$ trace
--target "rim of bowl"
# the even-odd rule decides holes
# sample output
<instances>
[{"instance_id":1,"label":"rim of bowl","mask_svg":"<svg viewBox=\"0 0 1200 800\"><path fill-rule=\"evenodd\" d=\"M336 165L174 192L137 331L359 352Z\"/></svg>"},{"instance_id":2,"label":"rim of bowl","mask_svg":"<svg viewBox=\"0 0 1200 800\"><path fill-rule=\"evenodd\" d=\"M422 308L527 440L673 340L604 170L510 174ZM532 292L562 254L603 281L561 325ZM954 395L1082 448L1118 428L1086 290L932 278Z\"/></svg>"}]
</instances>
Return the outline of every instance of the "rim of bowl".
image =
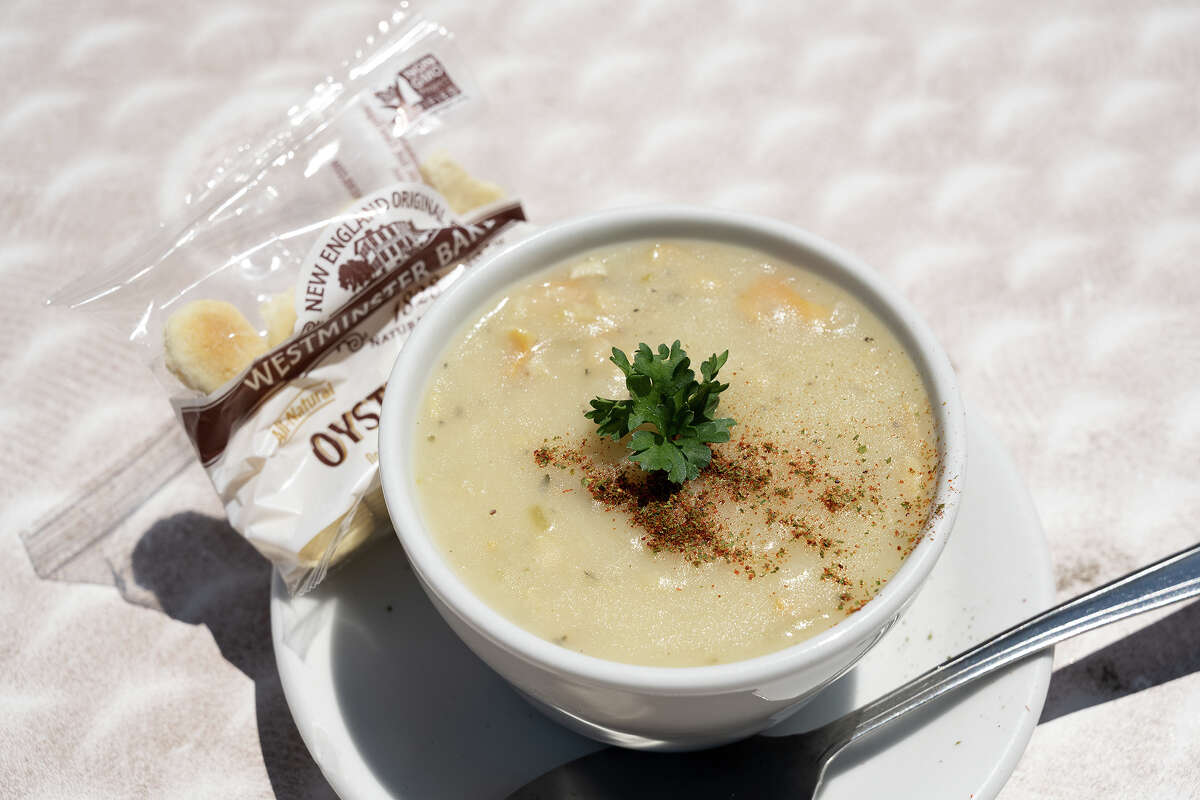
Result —
<instances>
[{"instance_id":1,"label":"rim of bowl","mask_svg":"<svg viewBox=\"0 0 1200 800\"><path fill-rule=\"evenodd\" d=\"M395 363L383 400L380 430L380 472L386 503L399 539L426 589L481 635L517 657L580 682L657 694L719 693L763 685L819 663L873 635L915 595L943 549L956 517L965 465L965 423L956 378L948 358L926 324L902 296L854 255L787 222L740 213L677 205L660 205L597 212L551 224L473 267L439 297L415 327ZM810 638L765 655L716 665L669 667L630 664L584 654L555 645L506 618L475 595L446 562L425 527L411 474L411 434L433 365L454 336L483 303L514 282L576 255L605 245L654 238L702 239L754 248L817 272L854 294L892 329L923 377L939 437L941 468L931 508L944 503L942 514L926 526L921 540L880 592L855 613Z\"/></svg>"}]
</instances>

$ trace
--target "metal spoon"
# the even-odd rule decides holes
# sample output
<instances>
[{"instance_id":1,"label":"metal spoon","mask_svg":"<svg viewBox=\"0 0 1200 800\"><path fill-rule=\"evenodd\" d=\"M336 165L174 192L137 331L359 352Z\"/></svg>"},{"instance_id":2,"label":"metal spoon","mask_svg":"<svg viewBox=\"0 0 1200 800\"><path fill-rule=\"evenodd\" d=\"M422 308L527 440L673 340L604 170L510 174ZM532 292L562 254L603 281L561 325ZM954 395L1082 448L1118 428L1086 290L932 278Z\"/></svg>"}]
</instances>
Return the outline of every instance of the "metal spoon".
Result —
<instances>
[{"instance_id":1,"label":"metal spoon","mask_svg":"<svg viewBox=\"0 0 1200 800\"><path fill-rule=\"evenodd\" d=\"M1196 545L1077 597L1021 623L938 666L880 698L820 728L802 734L777 737L759 736L718 748L687 753L648 753L611 747L553 769L510 795L509 800L576 798L583 800L642 797L735 798L814 798L830 761L852 742L857 741L903 715L955 689L1071 637L1130 616L1200 595L1200 545Z\"/></svg>"}]
</instances>

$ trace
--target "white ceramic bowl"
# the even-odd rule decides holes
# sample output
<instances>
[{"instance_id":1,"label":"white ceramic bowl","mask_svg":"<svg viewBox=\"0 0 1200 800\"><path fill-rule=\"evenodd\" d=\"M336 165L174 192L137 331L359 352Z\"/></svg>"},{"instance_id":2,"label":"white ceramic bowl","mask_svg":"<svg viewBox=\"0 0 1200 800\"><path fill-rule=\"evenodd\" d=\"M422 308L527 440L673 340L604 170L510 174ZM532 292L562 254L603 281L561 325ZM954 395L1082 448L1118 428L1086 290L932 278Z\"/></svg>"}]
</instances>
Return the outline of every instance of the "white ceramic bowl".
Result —
<instances>
[{"instance_id":1,"label":"white ceramic bowl","mask_svg":"<svg viewBox=\"0 0 1200 800\"><path fill-rule=\"evenodd\" d=\"M436 608L466 645L549 716L580 733L608 743L646 749L690 749L716 745L754 734L781 720L850 667L887 631L914 597L944 548L956 515L965 461L964 417L955 377L942 348L908 304L870 269L845 251L780 221L720 211L671 206L610 211L554 224L470 271L433 305L408 340L393 370L384 399L380 437L381 478L389 512L415 572ZM894 331L922 374L938 428L942 468L933 502L945 508L896 574L863 609L816 636L785 649L741 662L699 667L649 667L609 661L568 650L532 634L494 611L472 592L444 560L426 528L411 471L413 431L427 380L447 341L482 304L511 283L587 250L626 241L671 238L705 239L754 248L815 271L855 294Z\"/></svg>"}]
</instances>

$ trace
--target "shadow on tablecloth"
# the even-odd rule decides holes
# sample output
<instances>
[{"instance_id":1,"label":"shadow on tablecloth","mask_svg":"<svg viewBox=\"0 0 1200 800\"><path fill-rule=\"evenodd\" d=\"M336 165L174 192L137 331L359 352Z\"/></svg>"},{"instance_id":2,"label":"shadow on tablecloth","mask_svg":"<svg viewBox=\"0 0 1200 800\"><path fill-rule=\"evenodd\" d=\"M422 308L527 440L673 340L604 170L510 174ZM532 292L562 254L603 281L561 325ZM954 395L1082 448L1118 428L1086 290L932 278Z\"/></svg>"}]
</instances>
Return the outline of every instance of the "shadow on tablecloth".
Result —
<instances>
[{"instance_id":1,"label":"shadow on tablecloth","mask_svg":"<svg viewBox=\"0 0 1200 800\"><path fill-rule=\"evenodd\" d=\"M176 620L208 627L223 657L254 681L258 734L267 773L276 797L282 800L336 800L336 796L309 754L294 723L283 694L273 652L269 608L271 565L224 520L191 512L177 514L158 521L141 536L132 554L133 580L155 595L163 611Z\"/></svg>"},{"instance_id":2,"label":"shadow on tablecloth","mask_svg":"<svg viewBox=\"0 0 1200 800\"><path fill-rule=\"evenodd\" d=\"M1048 694L1039 723L1045 723L1074 712L1138 692L1196 672L1200 672L1200 602L1194 602L1142 629L1055 671L1052 676Z\"/></svg>"},{"instance_id":3,"label":"shadow on tablecloth","mask_svg":"<svg viewBox=\"0 0 1200 800\"><path fill-rule=\"evenodd\" d=\"M336 796L305 748L283 696L272 647L269 613L271 566L223 520L188 511L160 520L142 535L132 554L132 576L139 587L153 593L164 612L180 621L208 626L223 657L255 682L258 732L266 769L276 796L282 800L336 800ZM1198 601L1053 673L1040 724L1200 671L1200 649L1195 640L1200 627L1200 605Z\"/></svg>"}]
</instances>

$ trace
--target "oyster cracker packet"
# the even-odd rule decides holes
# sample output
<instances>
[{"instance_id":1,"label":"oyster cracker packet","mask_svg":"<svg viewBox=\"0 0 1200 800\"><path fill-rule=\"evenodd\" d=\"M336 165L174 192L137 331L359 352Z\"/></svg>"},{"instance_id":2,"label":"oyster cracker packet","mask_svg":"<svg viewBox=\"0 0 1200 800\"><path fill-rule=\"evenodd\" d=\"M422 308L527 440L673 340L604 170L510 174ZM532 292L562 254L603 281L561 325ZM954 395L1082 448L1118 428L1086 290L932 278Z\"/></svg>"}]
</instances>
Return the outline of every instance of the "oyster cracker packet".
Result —
<instances>
[{"instance_id":1,"label":"oyster cracker packet","mask_svg":"<svg viewBox=\"0 0 1200 800\"><path fill-rule=\"evenodd\" d=\"M386 380L399 349L428 305L486 252L521 233L523 206L494 182L495 164L459 164L453 146L485 132L478 94L447 29L421 16L397 13L381 23L366 45L288 113L282 125L259 142L230 154L193 204L189 222L165 227L146 252L93 276L91 285L64 288L51 302L98 313L128 332L168 393L178 419L218 493L233 527L276 566L290 591L301 594L315 587L335 564L390 527L379 484L377 434Z\"/></svg>"}]
</instances>

